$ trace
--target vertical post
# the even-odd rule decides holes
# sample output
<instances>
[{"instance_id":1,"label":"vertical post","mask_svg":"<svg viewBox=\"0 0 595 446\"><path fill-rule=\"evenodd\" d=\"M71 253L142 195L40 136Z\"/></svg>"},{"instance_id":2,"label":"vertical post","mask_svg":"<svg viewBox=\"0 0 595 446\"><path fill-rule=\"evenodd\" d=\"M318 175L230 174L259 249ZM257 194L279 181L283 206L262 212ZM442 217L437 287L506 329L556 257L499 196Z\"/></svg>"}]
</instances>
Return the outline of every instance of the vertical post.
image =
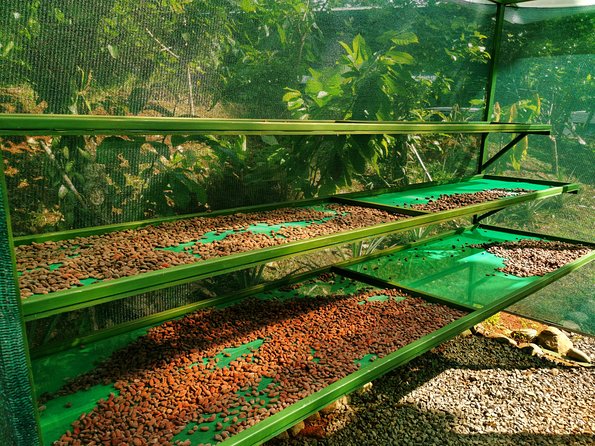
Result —
<instances>
[{"instance_id":1,"label":"vertical post","mask_svg":"<svg viewBox=\"0 0 595 446\"><path fill-rule=\"evenodd\" d=\"M187 68L188 87L189 95L189 102L191 118L196 116L194 104L193 87L192 73L191 72L190 65L188 65Z\"/></svg>"},{"instance_id":2,"label":"vertical post","mask_svg":"<svg viewBox=\"0 0 595 446\"><path fill-rule=\"evenodd\" d=\"M486 100L483 121L490 122L495 100L496 86L498 65L501 46L503 33L504 18L505 10L505 5L497 2L496 20L494 32L494 38L489 66L488 78L486 88ZM488 134L483 133L481 139L480 151L478 161L477 173L482 173L482 167L486 160L487 154L486 146Z\"/></svg>"},{"instance_id":3,"label":"vertical post","mask_svg":"<svg viewBox=\"0 0 595 446\"><path fill-rule=\"evenodd\" d=\"M19 291L6 185L4 173L4 161L0 151L0 436L3 445L28 446L36 446L41 444L39 426L39 421L33 388L33 380Z\"/></svg>"}]
</instances>

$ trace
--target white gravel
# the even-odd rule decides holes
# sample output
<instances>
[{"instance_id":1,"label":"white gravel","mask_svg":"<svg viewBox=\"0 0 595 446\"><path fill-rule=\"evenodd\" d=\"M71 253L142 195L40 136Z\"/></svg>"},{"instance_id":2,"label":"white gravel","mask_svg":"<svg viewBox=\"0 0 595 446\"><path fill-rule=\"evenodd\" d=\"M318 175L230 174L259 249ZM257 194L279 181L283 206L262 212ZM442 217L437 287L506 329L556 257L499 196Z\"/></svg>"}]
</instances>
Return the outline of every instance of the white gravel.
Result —
<instances>
[{"instance_id":1,"label":"white gravel","mask_svg":"<svg viewBox=\"0 0 595 446\"><path fill-rule=\"evenodd\" d=\"M286 445L463 445L595 445L595 368L563 367L544 359L531 357L515 348L478 336L458 337L374 382L372 390L362 395L352 395L350 408L330 416L327 431L333 432L324 439L297 438L273 444ZM583 346L595 345L595 341L588 338L582 342Z\"/></svg>"}]
</instances>

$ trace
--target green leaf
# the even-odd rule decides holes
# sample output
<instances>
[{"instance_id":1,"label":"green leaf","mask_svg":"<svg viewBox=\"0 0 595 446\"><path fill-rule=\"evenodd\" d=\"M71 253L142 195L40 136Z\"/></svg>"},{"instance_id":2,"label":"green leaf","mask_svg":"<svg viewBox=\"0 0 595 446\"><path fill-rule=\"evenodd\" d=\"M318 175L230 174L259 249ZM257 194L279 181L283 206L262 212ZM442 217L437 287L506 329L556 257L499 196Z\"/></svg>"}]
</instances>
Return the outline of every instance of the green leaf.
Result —
<instances>
[{"instance_id":1,"label":"green leaf","mask_svg":"<svg viewBox=\"0 0 595 446\"><path fill-rule=\"evenodd\" d=\"M99 163L108 165L119 164L118 155L125 155L127 152L138 151L142 144L136 141L131 141L118 137L113 136L103 140L96 150L96 161Z\"/></svg>"},{"instance_id":2,"label":"green leaf","mask_svg":"<svg viewBox=\"0 0 595 446\"><path fill-rule=\"evenodd\" d=\"M257 8L256 3L254 0L240 0L240 5L241 9L248 13L255 12Z\"/></svg>"},{"instance_id":3,"label":"green leaf","mask_svg":"<svg viewBox=\"0 0 595 446\"><path fill-rule=\"evenodd\" d=\"M409 31L399 32L390 39L396 45L402 46L411 44L415 43L419 43L418 37L415 33Z\"/></svg>"},{"instance_id":4,"label":"green leaf","mask_svg":"<svg viewBox=\"0 0 595 446\"><path fill-rule=\"evenodd\" d=\"M8 55L14 47L14 41L9 41L6 45L0 46L1 49L2 47L2 51L1 55L4 57L8 56Z\"/></svg>"},{"instance_id":5,"label":"green leaf","mask_svg":"<svg viewBox=\"0 0 595 446\"><path fill-rule=\"evenodd\" d=\"M297 90L286 88L286 92L282 99L284 102L288 102L294 99L302 97L301 96L301 91Z\"/></svg>"},{"instance_id":6,"label":"green leaf","mask_svg":"<svg viewBox=\"0 0 595 446\"><path fill-rule=\"evenodd\" d=\"M169 158L170 152L169 147L165 144L160 142L154 141L153 141L149 143L149 144L152 150L155 153L166 158Z\"/></svg>"},{"instance_id":7,"label":"green leaf","mask_svg":"<svg viewBox=\"0 0 595 446\"><path fill-rule=\"evenodd\" d=\"M169 181L172 191L172 195L171 197L175 203L176 207L186 211L193 211L190 207L195 205L197 203L205 203L207 199L206 191L201 185L187 177L185 173L179 169L177 169L169 175Z\"/></svg>"},{"instance_id":8,"label":"green leaf","mask_svg":"<svg viewBox=\"0 0 595 446\"><path fill-rule=\"evenodd\" d=\"M352 135L351 139L361 155L367 160L371 159L375 154L376 152L374 148L373 144L371 144L372 139L372 135Z\"/></svg>"},{"instance_id":9,"label":"green leaf","mask_svg":"<svg viewBox=\"0 0 595 446\"><path fill-rule=\"evenodd\" d=\"M182 135L171 135L171 146L176 147L184 144L188 142L195 142L202 143L208 145L212 142L217 140L215 138L209 135L190 135L186 136Z\"/></svg>"},{"instance_id":10,"label":"green leaf","mask_svg":"<svg viewBox=\"0 0 595 446\"><path fill-rule=\"evenodd\" d=\"M375 114L387 99L382 90L382 83L381 79L377 74L363 79L357 85L357 94L353 103L352 114L354 120L364 120L375 119Z\"/></svg>"},{"instance_id":11,"label":"green leaf","mask_svg":"<svg viewBox=\"0 0 595 446\"><path fill-rule=\"evenodd\" d=\"M352 51L350 46L344 42L340 41L339 42L339 43L344 49L349 56L354 56L354 52Z\"/></svg>"},{"instance_id":12,"label":"green leaf","mask_svg":"<svg viewBox=\"0 0 595 446\"><path fill-rule=\"evenodd\" d=\"M59 9L60 8L54 8L54 16L56 20L58 23L62 23L66 21L64 12Z\"/></svg>"},{"instance_id":13,"label":"green leaf","mask_svg":"<svg viewBox=\"0 0 595 446\"><path fill-rule=\"evenodd\" d=\"M281 25L277 25L277 29L279 36L280 41L283 46L285 46L287 42L287 38L286 33L284 29Z\"/></svg>"},{"instance_id":14,"label":"green leaf","mask_svg":"<svg viewBox=\"0 0 595 446\"><path fill-rule=\"evenodd\" d=\"M517 160L515 156L512 156L511 159L511 163L514 170L518 172L521 168L521 163Z\"/></svg>"},{"instance_id":15,"label":"green leaf","mask_svg":"<svg viewBox=\"0 0 595 446\"><path fill-rule=\"evenodd\" d=\"M72 172L71 177L71 179L77 182L84 183L86 180L85 176L77 172Z\"/></svg>"},{"instance_id":16,"label":"green leaf","mask_svg":"<svg viewBox=\"0 0 595 446\"><path fill-rule=\"evenodd\" d=\"M343 81L341 71L335 67L319 71L313 69L309 69L313 79L309 79L306 83L305 93L315 101L319 106L323 106L333 96L339 96L342 92L341 88Z\"/></svg>"},{"instance_id":17,"label":"green leaf","mask_svg":"<svg viewBox=\"0 0 595 446\"><path fill-rule=\"evenodd\" d=\"M360 52L362 47L365 46L365 41L362 36L361 34L357 34L354 38L352 42L352 50L354 55L358 55Z\"/></svg>"},{"instance_id":18,"label":"green leaf","mask_svg":"<svg viewBox=\"0 0 595 446\"><path fill-rule=\"evenodd\" d=\"M178 181L172 181L171 185L172 193L172 197L177 208L181 208L182 209L187 210L191 202L191 197L190 192L185 186L185 185Z\"/></svg>"},{"instance_id":19,"label":"green leaf","mask_svg":"<svg viewBox=\"0 0 595 446\"><path fill-rule=\"evenodd\" d=\"M288 110L292 111L301 109L305 104L303 99L300 98L295 100L291 100L287 102L287 106Z\"/></svg>"},{"instance_id":20,"label":"green leaf","mask_svg":"<svg viewBox=\"0 0 595 446\"><path fill-rule=\"evenodd\" d=\"M383 55L383 60L391 64L410 65L414 63L414 59L412 55L406 52L398 51L395 49L391 49Z\"/></svg>"},{"instance_id":21,"label":"green leaf","mask_svg":"<svg viewBox=\"0 0 595 446\"><path fill-rule=\"evenodd\" d=\"M368 59L369 56L367 46L365 40L361 34L357 34L353 39L351 48L343 42L339 42L343 48L344 48L348 55L349 60L350 60L355 68L359 70L364 62Z\"/></svg>"},{"instance_id":22,"label":"green leaf","mask_svg":"<svg viewBox=\"0 0 595 446\"><path fill-rule=\"evenodd\" d=\"M195 202L202 203L206 203L207 199L207 194L205 189L199 183L188 178L185 175L182 182L193 196Z\"/></svg>"},{"instance_id":23,"label":"green leaf","mask_svg":"<svg viewBox=\"0 0 595 446\"><path fill-rule=\"evenodd\" d=\"M110 44L108 44L107 47L107 49L110 55L113 59L118 59L119 55L119 50L117 47Z\"/></svg>"},{"instance_id":24,"label":"green leaf","mask_svg":"<svg viewBox=\"0 0 595 446\"><path fill-rule=\"evenodd\" d=\"M319 196L327 196L335 193L337 187L334 183L329 181L324 181L320 186L318 193Z\"/></svg>"},{"instance_id":25,"label":"green leaf","mask_svg":"<svg viewBox=\"0 0 595 446\"><path fill-rule=\"evenodd\" d=\"M349 153L349 160L355 172L360 173L364 173L366 169L367 161L364 155L360 151L357 145L353 146Z\"/></svg>"},{"instance_id":26,"label":"green leaf","mask_svg":"<svg viewBox=\"0 0 595 446\"><path fill-rule=\"evenodd\" d=\"M390 73L387 73L381 76L382 89L386 95L391 96L398 94L401 90L401 86L398 79Z\"/></svg>"},{"instance_id":27,"label":"green leaf","mask_svg":"<svg viewBox=\"0 0 595 446\"><path fill-rule=\"evenodd\" d=\"M78 150L79 154L85 159L90 161L91 159L92 161L92 155L87 151L79 147Z\"/></svg>"},{"instance_id":28,"label":"green leaf","mask_svg":"<svg viewBox=\"0 0 595 446\"><path fill-rule=\"evenodd\" d=\"M262 135L261 137L262 141L268 145L273 146L277 146L278 144L278 142L275 136L271 135Z\"/></svg>"}]
</instances>

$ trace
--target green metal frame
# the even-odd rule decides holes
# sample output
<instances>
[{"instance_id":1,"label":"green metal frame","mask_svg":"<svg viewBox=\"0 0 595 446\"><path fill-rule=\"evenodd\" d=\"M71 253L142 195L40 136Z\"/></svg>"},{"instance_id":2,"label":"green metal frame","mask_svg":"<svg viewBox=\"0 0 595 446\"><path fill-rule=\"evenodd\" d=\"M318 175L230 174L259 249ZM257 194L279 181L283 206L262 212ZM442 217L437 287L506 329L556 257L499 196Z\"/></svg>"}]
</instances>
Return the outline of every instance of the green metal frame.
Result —
<instances>
[{"instance_id":1,"label":"green metal frame","mask_svg":"<svg viewBox=\"0 0 595 446\"><path fill-rule=\"evenodd\" d=\"M321 409L340 397L383 375L396 367L400 366L500 311L553 282L587 264L595 259L595 251L576 260L541 278L479 309L456 303L444 298L404 287L397 283L377 278L369 275L348 270L345 267L407 249L477 227L509 233L582 244L595 248L593 243L523 231L514 230L485 225L475 225L465 227L354 259L349 260L300 275L287 278L272 283L257 285L237 295L228 295L202 301L179 308L160 313L91 335L85 342L94 341L110 335L116 335L138 328L147 327L182 315L195 310L225 303L236 302L254 293L272 289L284 285L301 281L328 271L378 287L397 288L428 301L442 304L470 312L448 325L425 336L348 376L311 395L278 413L271 416L254 426L228 439L221 445L250 445L259 444L274 437L296 423ZM57 346L37 352L37 357L57 350ZM81 339L69 345L65 343L62 347L75 346Z\"/></svg>"},{"instance_id":2,"label":"green metal frame","mask_svg":"<svg viewBox=\"0 0 595 446\"><path fill-rule=\"evenodd\" d=\"M243 431L223 442L221 446L260 444L276 436L294 424L306 418L342 396L385 374L394 368L400 366L460 333L551 283L587 264L595 258L595 250L589 254L568 264L532 283L479 309L475 310L444 327L427 335L373 363L365 368L354 373L305 398L280 412L269 417L252 427ZM438 300L445 305L452 306L452 302L425 293L417 292L418 297L426 296L427 301L434 301ZM339 268L334 268L337 273L342 274L343 270ZM387 283L387 286L399 287L398 284ZM357 280L366 279L366 275L358 276ZM371 284L379 283L375 280Z\"/></svg>"},{"instance_id":3,"label":"green metal frame","mask_svg":"<svg viewBox=\"0 0 595 446\"><path fill-rule=\"evenodd\" d=\"M0 286L2 303L0 310L7 308L17 310L7 314L3 311L0 312L0 322L6 328L14 330L11 334L11 339L0 339L3 345L2 350L9 349L17 357L1 359L10 359L10 364L5 364L2 378L4 379L3 385L7 391L14 392L13 396L7 395L5 409L22 415L18 422L19 431L15 433L14 440L26 442L27 446L35 446L41 443L39 416L37 409L32 370L22 303L20 296L10 212L3 162L0 150L0 197L1 203L0 208L5 215L0 215L0 253L3 263L8 260L11 265L0 274L2 282ZM0 330L4 336L6 330ZM8 441L13 439L3 439ZM15 428L18 426L9 426Z\"/></svg>"},{"instance_id":4,"label":"green metal frame","mask_svg":"<svg viewBox=\"0 0 595 446\"><path fill-rule=\"evenodd\" d=\"M525 133L520 133L515 137L507 144L494 155L480 166L480 171L483 172L490 166L494 163L504 155L518 143L525 138L529 134Z\"/></svg>"},{"instance_id":5,"label":"green metal frame","mask_svg":"<svg viewBox=\"0 0 595 446\"><path fill-rule=\"evenodd\" d=\"M496 209L487 212L480 215L475 215L473 218L473 223L476 224L480 223L480 222L489 217L501 211L501 209Z\"/></svg>"},{"instance_id":6,"label":"green metal frame","mask_svg":"<svg viewBox=\"0 0 595 446\"><path fill-rule=\"evenodd\" d=\"M86 135L177 134L282 135L327 135L350 134L398 134L457 133L511 133L526 132L534 134L550 134L552 126L543 124L471 122L429 122L363 121L328 121L225 119L191 118L176 118L112 116L12 114L0 116L0 135L10 136L15 135Z\"/></svg>"},{"instance_id":7,"label":"green metal frame","mask_svg":"<svg viewBox=\"0 0 595 446\"><path fill-rule=\"evenodd\" d=\"M492 210L504 208L514 204L541 199L579 189L577 184L554 182L555 186L548 189L450 210L433 213L416 211L418 215L401 220L329 235L232 255L145 273L44 295L29 297L23 301L24 319L28 321L39 319L58 314L121 299L145 292L156 290L231 272L267 262L367 238L401 231L433 223L441 222ZM405 212L404 208L381 205L379 207L397 212ZM359 205L360 200L349 200L350 204ZM75 236L76 232L67 231L69 235ZM61 238L65 233L58 233Z\"/></svg>"},{"instance_id":8,"label":"green metal frame","mask_svg":"<svg viewBox=\"0 0 595 446\"><path fill-rule=\"evenodd\" d=\"M524 236L533 237L537 237L546 240L553 241L557 241L569 243L574 244L580 244L588 246L591 248L595 249L595 242L574 239L536 232L532 231L528 231L510 228L505 228L494 225L480 224L476 226L482 229L492 230L505 231L509 233Z\"/></svg>"},{"instance_id":9,"label":"green metal frame","mask_svg":"<svg viewBox=\"0 0 595 446\"><path fill-rule=\"evenodd\" d=\"M331 271L348 278L373 285L380 288L394 288L423 299L433 303L446 304L451 307L464 311L475 311L477 308L459 303L447 298L431 293L414 289L392 281L386 280L360 272L350 270L338 265L331 267Z\"/></svg>"},{"instance_id":10,"label":"green metal frame","mask_svg":"<svg viewBox=\"0 0 595 446\"><path fill-rule=\"evenodd\" d=\"M483 119L487 122L491 120L492 111L494 107L496 89L498 64L500 55L503 32L505 13L505 6L497 2L496 18L494 32L493 45L491 53L491 58L489 64L489 71L486 89L486 100ZM482 173L484 164L485 164L487 155L487 143L488 133L484 133L481 138L478 160L477 173Z\"/></svg>"}]
</instances>

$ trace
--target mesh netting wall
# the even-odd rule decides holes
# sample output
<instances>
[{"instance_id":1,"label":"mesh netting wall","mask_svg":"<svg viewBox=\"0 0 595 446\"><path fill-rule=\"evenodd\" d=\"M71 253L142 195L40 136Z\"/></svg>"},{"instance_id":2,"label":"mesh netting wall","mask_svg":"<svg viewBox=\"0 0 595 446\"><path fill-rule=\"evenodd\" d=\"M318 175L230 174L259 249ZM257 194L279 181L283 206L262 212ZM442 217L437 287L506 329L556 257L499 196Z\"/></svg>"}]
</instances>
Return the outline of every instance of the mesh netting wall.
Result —
<instances>
[{"instance_id":1,"label":"mesh netting wall","mask_svg":"<svg viewBox=\"0 0 595 446\"><path fill-rule=\"evenodd\" d=\"M498 213L491 221L501 225L590 241L594 241L593 222L595 175L595 123L594 114L595 82L593 78L595 63L595 8L570 8L563 10L520 9L508 13L502 45L502 62L499 68L495 115L496 119L507 121L547 123L553 126L552 136L533 136L523 141L497 163L490 172L525 177L580 182L581 190L578 195L568 195L515 207ZM592 291L593 269L585 268L564 281L564 286L550 286L511 308L528 316L547 320L573 329L595 334L595 299ZM510 137L490 136L491 150L494 154Z\"/></svg>"},{"instance_id":2,"label":"mesh netting wall","mask_svg":"<svg viewBox=\"0 0 595 446\"><path fill-rule=\"evenodd\" d=\"M474 135L442 135L364 136L254 137L231 136L225 137L205 136L193 137L171 136L125 137L70 137L0 138L0 146L3 150L9 199L15 236L71 229L159 217L309 198L340 192L349 192L435 180L443 180L472 175L476 165L478 137Z\"/></svg>"},{"instance_id":3,"label":"mesh netting wall","mask_svg":"<svg viewBox=\"0 0 595 446\"><path fill-rule=\"evenodd\" d=\"M32 398L29 368L25 351L26 341L23 335L21 313L18 304L18 295L13 274L11 254L11 249L9 245L9 231L5 214L6 199L0 189L0 262L1 266L0 271L0 437L5 445L38 445L37 429Z\"/></svg>"},{"instance_id":4,"label":"mesh netting wall","mask_svg":"<svg viewBox=\"0 0 595 446\"><path fill-rule=\"evenodd\" d=\"M481 118L493 24L495 5L471 5L461 2L376 0L356 2L342 0L320 1L249 1L209 0L205 1L105 0L84 3L76 0L54 0L48 3L31 0L4 0L0 5L0 112L221 117L351 119L376 120L441 119L452 112L457 119Z\"/></svg>"}]
</instances>

